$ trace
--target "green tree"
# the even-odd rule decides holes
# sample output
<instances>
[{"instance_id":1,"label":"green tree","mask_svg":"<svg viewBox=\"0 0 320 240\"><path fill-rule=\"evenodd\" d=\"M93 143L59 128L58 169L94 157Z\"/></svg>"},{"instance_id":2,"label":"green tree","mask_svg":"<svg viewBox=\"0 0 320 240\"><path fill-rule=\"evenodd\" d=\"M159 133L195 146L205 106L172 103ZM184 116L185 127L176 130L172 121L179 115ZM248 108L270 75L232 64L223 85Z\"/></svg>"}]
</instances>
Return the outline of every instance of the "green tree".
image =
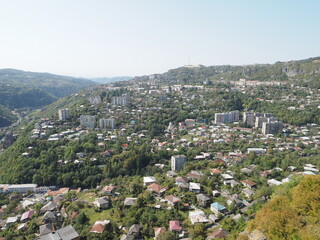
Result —
<instances>
[{"instance_id":1,"label":"green tree","mask_svg":"<svg viewBox=\"0 0 320 240\"><path fill-rule=\"evenodd\" d=\"M76 221L76 223L80 225L84 225L88 223L89 219L84 212L82 212L77 216Z\"/></svg>"}]
</instances>

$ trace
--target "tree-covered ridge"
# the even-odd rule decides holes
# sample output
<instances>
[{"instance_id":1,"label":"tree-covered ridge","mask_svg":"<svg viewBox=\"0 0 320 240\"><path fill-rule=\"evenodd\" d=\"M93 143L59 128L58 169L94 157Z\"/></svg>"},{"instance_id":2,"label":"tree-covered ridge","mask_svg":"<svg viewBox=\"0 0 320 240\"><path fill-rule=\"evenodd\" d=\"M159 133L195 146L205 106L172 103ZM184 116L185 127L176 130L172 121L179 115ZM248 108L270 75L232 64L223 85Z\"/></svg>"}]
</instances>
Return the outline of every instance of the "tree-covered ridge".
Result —
<instances>
[{"instance_id":1,"label":"tree-covered ridge","mask_svg":"<svg viewBox=\"0 0 320 240\"><path fill-rule=\"evenodd\" d=\"M8 86L26 88L35 88L40 89L57 97L61 97L66 96L79 91L81 89L95 84L95 82L86 79L55 75L53 74L45 73L27 72L19 70L11 69L0 69L0 86Z\"/></svg>"},{"instance_id":2,"label":"tree-covered ridge","mask_svg":"<svg viewBox=\"0 0 320 240\"><path fill-rule=\"evenodd\" d=\"M57 98L50 94L44 91L37 88L31 88L6 86L2 86L1 90L0 91L1 92L0 97L0 104L7 107L8 108L13 109L28 108L38 108L50 104L56 100Z\"/></svg>"},{"instance_id":3,"label":"tree-covered ridge","mask_svg":"<svg viewBox=\"0 0 320 240\"><path fill-rule=\"evenodd\" d=\"M0 106L0 127L4 126L8 126L9 125L12 123L17 120L16 116L12 114L10 110L5 107L1 105Z\"/></svg>"},{"instance_id":4,"label":"tree-covered ridge","mask_svg":"<svg viewBox=\"0 0 320 240\"><path fill-rule=\"evenodd\" d=\"M315 58L311 58L303 60L284 62L277 62L274 64L256 64L240 66L225 65L219 66L205 66L201 65L197 66L186 66L170 70L163 74L156 74L150 79L165 82L169 82L177 84L185 83L189 84L196 83L201 83L205 81L209 83L219 81L237 81L242 78L247 80L266 81L277 81L300 80L306 80L313 83L319 80L320 70L320 62L319 57ZM145 77L138 77L134 80L149 80L149 77L143 76Z\"/></svg>"},{"instance_id":5,"label":"tree-covered ridge","mask_svg":"<svg viewBox=\"0 0 320 240\"><path fill-rule=\"evenodd\" d=\"M11 110L18 109L22 111L37 108L39 108L52 103L58 98L44 91L37 88L24 87L2 86L0 84L0 105L2 106L0 110L0 127L5 127L13 123L13 122L17 118L11 114Z\"/></svg>"},{"instance_id":6,"label":"tree-covered ridge","mask_svg":"<svg viewBox=\"0 0 320 240\"><path fill-rule=\"evenodd\" d=\"M288 183L279 187L275 192L272 199L259 211L257 213L255 219L249 223L249 230L259 229L266 235L268 239L276 240L297 239L308 240L314 239L312 240L320 239L320 180L320 175L315 176L307 176L302 179L300 183L296 186L292 183Z\"/></svg>"},{"instance_id":7,"label":"tree-covered ridge","mask_svg":"<svg viewBox=\"0 0 320 240\"><path fill-rule=\"evenodd\" d=\"M7 113L12 110L17 109L25 111L26 110L43 107L52 103L58 98L66 96L76 92L95 83L89 80L69 77L50 74L48 73L40 73L28 72L11 69L0 69L0 104L7 108L6 111L2 106L0 113L0 127L5 127L11 124L15 118Z\"/></svg>"},{"instance_id":8,"label":"tree-covered ridge","mask_svg":"<svg viewBox=\"0 0 320 240\"><path fill-rule=\"evenodd\" d=\"M166 227L167 233L158 239L178 239L178 235L169 230L169 220L180 220L184 236L192 239L203 240L221 230L220 234L227 234L227 239L236 239L259 209L274 196L287 196L289 191L299 183L299 177L308 174L317 174L319 167L320 125L320 96L317 89L303 87L298 84L244 86L237 88L228 83L197 86L184 85L178 86L154 83L131 85L129 81L125 87L101 86L89 88L72 95L62 98L41 110L27 116L28 120L13 132L19 136L17 141L0 155L0 183L34 183L40 186L52 186L74 188L82 187L82 191L75 195L67 196L67 202L62 202L60 207L69 213L62 224L72 224L83 239L118 239L134 224L141 224L144 239L154 239L154 227ZM260 128L251 127L242 117L242 113L249 111L273 114L285 124L283 130L272 135L263 133ZM94 198L107 196L103 189L108 186L117 186L114 195L108 195L111 204L108 209L102 210L93 207ZM200 183L200 194L206 195L211 203L218 203L226 207L227 212L217 213L199 200L198 192L193 192L189 187ZM237 122L215 123L215 113L227 113L235 110L240 111L240 117ZM187 160L182 171L174 173L170 171L172 155L186 155ZM106 219L111 221L111 228L98 235L89 232L95 221ZM151 193L143 177L155 177L157 184L166 189L162 194ZM195 209L200 209L211 222L194 224L189 215ZM79 121L81 115L88 115L95 118L95 125L87 128ZM130 101L125 105L113 103L112 98L123 94L130 94ZM63 120L58 120L58 109L69 108L70 118ZM115 126L101 127L99 119L115 119ZM2 232L0 236L18 236L19 232L9 228ZM125 207L124 203L127 198L138 198L135 206ZM182 200L173 207L167 202L172 196ZM39 215L30 222L30 226L38 226ZM75 220L70 219L75 211L80 215ZM295 217L298 215L286 209L288 216ZM280 204L289 206L291 199ZM102 100L93 103L92 98ZM276 184L285 186L281 188L273 186ZM16 206L10 206L11 214ZM34 234L37 229L33 229L29 234ZM255 154L251 149L258 149ZM181 177L185 182L181 185ZM125 225L125 229L118 228Z\"/></svg>"}]
</instances>

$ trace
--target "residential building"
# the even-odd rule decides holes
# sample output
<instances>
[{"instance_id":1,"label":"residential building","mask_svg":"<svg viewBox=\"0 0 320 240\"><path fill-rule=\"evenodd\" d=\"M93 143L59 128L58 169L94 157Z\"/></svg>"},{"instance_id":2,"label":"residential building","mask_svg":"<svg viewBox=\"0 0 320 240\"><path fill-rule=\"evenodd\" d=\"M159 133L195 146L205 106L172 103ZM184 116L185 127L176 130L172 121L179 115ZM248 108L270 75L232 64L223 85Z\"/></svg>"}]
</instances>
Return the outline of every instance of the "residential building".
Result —
<instances>
[{"instance_id":1,"label":"residential building","mask_svg":"<svg viewBox=\"0 0 320 240\"><path fill-rule=\"evenodd\" d=\"M148 190L159 196L168 189L166 189L166 188L156 183L153 183L147 186L147 190Z\"/></svg>"},{"instance_id":2,"label":"residential building","mask_svg":"<svg viewBox=\"0 0 320 240\"><path fill-rule=\"evenodd\" d=\"M262 125L262 132L264 135L271 134L275 134L282 131L283 127L283 123L279 121L272 121L270 122L263 122Z\"/></svg>"},{"instance_id":3,"label":"residential building","mask_svg":"<svg viewBox=\"0 0 320 240\"><path fill-rule=\"evenodd\" d=\"M207 207L210 203L210 198L204 194L200 193L202 194L197 194L196 197L198 202L201 207Z\"/></svg>"},{"instance_id":4,"label":"residential building","mask_svg":"<svg viewBox=\"0 0 320 240\"><path fill-rule=\"evenodd\" d=\"M55 214L51 211L47 211L42 218L42 222L45 224L51 223L55 223L57 222L57 218Z\"/></svg>"},{"instance_id":5,"label":"residential building","mask_svg":"<svg viewBox=\"0 0 320 240\"><path fill-rule=\"evenodd\" d=\"M6 187L5 186L5 191L9 192L26 193L27 191L36 192L37 185L35 184L12 184L14 185L10 185Z\"/></svg>"},{"instance_id":6,"label":"residential building","mask_svg":"<svg viewBox=\"0 0 320 240\"><path fill-rule=\"evenodd\" d=\"M185 122L185 126L188 127L194 127L196 122L195 121L194 119L186 119Z\"/></svg>"},{"instance_id":7,"label":"residential building","mask_svg":"<svg viewBox=\"0 0 320 240\"><path fill-rule=\"evenodd\" d=\"M254 193L254 191L248 188L246 188L242 190L242 193L246 196L244 197L250 198Z\"/></svg>"},{"instance_id":8,"label":"residential building","mask_svg":"<svg viewBox=\"0 0 320 240\"><path fill-rule=\"evenodd\" d=\"M43 206L40 210L40 213L46 213L48 211L52 211L56 210L58 206L57 205L55 202L51 201L48 202L48 203Z\"/></svg>"},{"instance_id":9,"label":"residential building","mask_svg":"<svg viewBox=\"0 0 320 240\"><path fill-rule=\"evenodd\" d=\"M189 187L189 191L197 193L200 193L201 189L201 187L200 183L190 182Z\"/></svg>"},{"instance_id":10,"label":"residential building","mask_svg":"<svg viewBox=\"0 0 320 240\"><path fill-rule=\"evenodd\" d=\"M112 195L115 194L115 189L116 191L117 186L113 185L109 185L105 186L102 190L102 192L103 192L108 195Z\"/></svg>"},{"instance_id":11,"label":"residential building","mask_svg":"<svg viewBox=\"0 0 320 240\"><path fill-rule=\"evenodd\" d=\"M107 226L110 222L110 220L100 220L96 221L90 230L91 233L96 233L100 234L103 233L106 227L106 224Z\"/></svg>"},{"instance_id":12,"label":"residential building","mask_svg":"<svg viewBox=\"0 0 320 240\"><path fill-rule=\"evenodd\" d=\"M257 127L256 124L256 118L260 118L261 117L262 119L261 118L259 122L260 123L257 123L258 125L263 123L261 122L260 121L263 119L272 118L274 117L272 113L262 113L248 112L244 112L243 115L243 120L247 125L249 127Z\"/></svg>"},{"instance_id":13,"label":"residential building","mask_svg":"<svg viewBox=\"0 0 320 240\"><path fill-rule=\"evenodd\" d=\"M148 177L143 177L144 186L147 186L152 184L153 183L157 182L156 178L155 178L152 176L146 176Z\"/></svg>"},{"instance_id":14,"label":"residential building","mask_svg":"<svg viewBox=\"0 0 320 240\"><path fill-rule=\"evenodd\" d=\"M129 94L122 94L122 96L116 96L112 97L111 101L112 105L127 106L129 104L130 98Z\"/></svg>"},{"instance_id":15,"label":"residential building","mask_svg":"<svg viewBox=\"0 0 320 240\"><path fill-rule=\"evenodd\" d=\"M31 219L34 213L35 213L34 210L29 210L31 211L28 211L23 214L22 215L20 220L21 222L25 222Z\"/></svg>"},{"instance_id":16,"label":"residential building","mask_svg":"<svg viewBox=\"0 0 320 240\"><path fill-rule=\"evenodd\" d=\"M89 100L90 104L95 105L102 103L101 102L101 96L97 95L99 96L91 96L87 99Z\"/></svg>"},{"instance_id":17,"label":"residential building","mask_svg":"<svg viewBox=\"0 0 320 240\"><path fill-rule=\"evenodd\" d=\"M50 233L54 230L54 227L52 223L48 224L45 224L40 226L39 229L39 235L41 236L46 235Z\"/></svg>"},{"instance_id":18,"label":"residential building","mask_svg":"<svg viewBox=\"0 0 320 240\"><path fill-rule=\"evenodd\" d=\"M223 113L215 113L215 123L227 123L238 122L239 120L239 111L231 111L233 112Z\"/></svg>"},{"instance_id":19,"label":"residential building","mask_svg":"<svg viewBox=\"0 0 320 240\"><path fill-rule=\"evenodd\" d=\"M209 221L209 219L208 219L203 211L199 209L194 210L196 211L190 211L189 214L189 218L190 220L193 225L197 223L208 223Z\"/></svg>"},{"instance_id":20,"label":"residential building","mask_svg":"<svg viewBox=\"0 0 320 240\"><path fill-rule=\"evenodd\" d=\"M137 198L126 198L124 201L124 206L132 206L136 204Z\"/></svg>"},{"instance_id":21,"label":"residential building","mask_svg":"<svg viewBox=\"0 0 320 240\"><path fill-rule=\"evenodd\" d=\"M216 214L221 214L225 213L227 209L226 208L226 207L217 202L213 203L212 203L210 207L211 211L215 213Z\"/></svg>"},{"instance_id":22,"label":"residential building","mask_svg":"<svg viewBox=\"0 0 320 240\"><path fill-rule=\"evenodd\" d=\"M183 229L182 228L179 221L170 221L169 224L169 229L174 232L179 232Z\"/></svg>"},{"instance_id":23,"label":"residential building","mask_svg":"<svg viewBox=\"0 0 320 240\"><path fill-rule=\"evenodd\" d=\"M243 180L242 183L243 185L251 189L252 188L256 187L256 183L249 179L245 179L247 180Z\"/></svg>"},{"instance_id":24,"label":"residential building","mask_svg":"<svg viewBox=\"0 0 320 240\"><path fill-rule=\"evenodd\" d=\"M69 109L59 109L58 112L59 116L59 120L64 121L70 118L70 113Z\"/></svg>"},{"instance_id":25,"label":"residential building","mask_svg":"<svg viewBox=\"0 0 320 240\"><path fill-rule=\"evenodd\" d=\"M173 171L177 171L177 172L183 169L186 161L186 156L184 155L176 155L171 157L171 170Z\"/></svg>"},{"instance_id":26,"label":"residential building","mask_svg":"<svg viewBox=\"0 0 320 240\"><path fill-rule=\"evenodd\" d=\"M80 236L79 235L71 225L69 225L65 227L57 230L53 232L46 234L43 235L35 239L40 240L58 239L60 240L80 240Z\"/></svg>"},{"instance_id":27,"label":"residential building","mask_svg":"<svg viewBox=\"0 0 320 240\"><path fill-rule=\"evenodd\" d=\"M168 195L170 196L166 196L165 198L169 204L174 205L178 202L182 201L181 200L180 198L176 197L173 195Z\"/></svg>"},{"instance_id":28,"label":"residential building","mask_svg":"<svg viewBox=\"0 0 320 240\"><path fill-rule=\"evenodd\" d=\"M94 129L95 127L96 121L95 116L85 115L81 115L80 118L80 123L81 127L83 127L89 129Z\"/></svg>"},{"instance_id":29,"label":"residential building","mask_svg":"<svg viewBox=\"0 0 320 240\"><path fill-rule=\"evenodd\" d=\"M265 115L262 113L246 112L244 112L243 115L243 122L245 122L246 123L248 127L253 127L255 126L256 118L257 117L262 117Z\"/></svg>"},{"instance_id":30,"label":"residential building","mask_svg":"<svg viewBox=\"0 0 320 240\"><path fill-rule=\"evenodd\" d=\"M254 127L257 128L262 128L262 124L265 122L267 122L269 118L265 117L256 117L255 119L255 123Z\"/></svg>"},{"instance_id":31,"label":"residential building","mask_svg":"<svg viewBox=\"0 0 320 240\"><path fill-rule=\"evenodd\" d=\"M266 153L266 149L260 148L248 148L247 151L250 155L251 152L253 152L257 154L265 154Z\"/></svg>"},{"instance_id":32,"label":"residential building","mask_svg":"<svg viewBox=\"0 0 320 240\"><path fill-rule=\"evenodd\" d=\"M111 129L115 129L116 123L116 119L112 117L108 119L100 119L99 122L99 126L101 129L106 128Z\"/></svg>"},{"instance_id":33,"label":"residential building","mask_svg":"<svg viewBox=\"0 0 320 240\"><path fill-rule=\"evenodd\" d=\"M102 198L96 198L94 202L93 201L94 205L95 205L100 209L105 209L109 208L109 204L110 202L109 198L105 197L100 197Z\"/></svg>"}]
</instances>

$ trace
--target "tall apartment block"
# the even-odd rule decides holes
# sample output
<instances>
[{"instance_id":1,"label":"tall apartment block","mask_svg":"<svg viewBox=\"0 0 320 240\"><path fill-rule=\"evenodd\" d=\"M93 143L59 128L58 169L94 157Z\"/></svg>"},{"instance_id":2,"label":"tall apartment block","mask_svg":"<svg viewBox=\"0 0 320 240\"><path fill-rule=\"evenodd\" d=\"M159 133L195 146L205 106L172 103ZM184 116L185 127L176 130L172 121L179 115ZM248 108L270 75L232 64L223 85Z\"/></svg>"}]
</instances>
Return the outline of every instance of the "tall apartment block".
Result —
<instances>
[{"instance_id":1,"label":"tall apartment block","mask_svg":"<svg viewBox=\"0 0 320 240\"><path fill-rule=\"evenodd\" d=\"M129 94L122 94L122 96L116 96L112 97L111 101L112 105L114 105L125 106L129 104L130 98Z\"/></svg>"},{"instance_id":2,"label":"tall apartment block","mask_svg":"<svg viewBox=\"0 0 320 240\"><path fill-rule=\"evenodd\" d=\"M248 127L257 127L261 128L263 122L267 121L268 118L272 118L275 116L271 113L262 113L248 112L244 112L243 115L243 120L246 124L247 122ZM257 118L261 118L258 120L257 122Z\"/></svg>"},{"instance_id":3,"label":"tall apartment block","mask_svg":"<svg viewBox=\"0 0 320 240\"><path fill-rule=\"evenodd\" d=\"M80 118L80 123L81 127L83 127L89 129L94 129L95 127L96 121L95 116L85 115L81 115Z\"/></svg>"},{"instance_id":4,"label":"tall apartment block","mask_svg":"<svg viewBox=\"0 0 320 240\"><path fill-rule=\"evenodd\" d=\"M230 123L239 121L239 111L231 111L233 112L223 113L215 113L215 123Z\"/></svg>"},{"instance_id":5,"label":"tall apartment block","mask_svg":"<svg viewBox=\"0 0 320 240\"><path fill-rule=\"evenodd\" d=\"M70 114L69 109L59 109L58 112L59 116L59 120L64 121L70 118Z\"/></svg>"},{"instance_id":6,"label":"tall apartment block","mask_svg":"<svg viewBox=\"0 0 320 240\"><path fill-rule=\"evenodd\" d=\"M116 119L112 117L108 119L100 119L99 121L99 125L101 129L104 128L115 129L116 121Z\"/></svg>"},{"instance_id":7,"label":"tall apartment block","mask_svg":"<svg viewBox=\"0 0 320 240\"><path fill-rule=\"evenodd\" d=\"M176 171L178 172L183 169L186 161L186 156L184 155L176 155L171 157L171 169L172 171Z\"/></svg>"},{"instance_id":8,"label":"tall apartment block","mask_svg":"<svg viewBox=\"0 0 320 240\"><path fill-rule=\"evenodd\" d=\"M90 104L95 105L100 104L102 100L101 101L101 96L97 95L99 96L90 96L88 99L90 103Z\"/></svg>"},{"instance_id":9,"label":"tall apartment block","mask_svg":"<svg viewBox=\"0 0 320 240\"><path fill-rule=\"evenodd\" d=\"M279 121L271 121L269 122L263 122L262 127L262 132L264 135L271 134L275 134L282 131L283 127L283 123Z\"/></svg>"}]
</instances>

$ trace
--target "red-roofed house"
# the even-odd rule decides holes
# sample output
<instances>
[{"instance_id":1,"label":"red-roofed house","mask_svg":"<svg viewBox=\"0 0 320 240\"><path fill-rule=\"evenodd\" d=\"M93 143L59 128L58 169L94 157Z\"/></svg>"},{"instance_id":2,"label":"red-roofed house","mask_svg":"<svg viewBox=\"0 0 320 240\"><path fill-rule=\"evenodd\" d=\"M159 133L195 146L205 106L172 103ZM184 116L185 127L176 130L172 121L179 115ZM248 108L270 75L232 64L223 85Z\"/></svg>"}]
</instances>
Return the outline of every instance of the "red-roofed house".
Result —
<instances>
[{"instance_id":1,"label":"red-roofed house","mask_svg":"<svg viewBox=\"0 0 320 240\"><path fill-rule=\"evenodd\" d=\"M248 179L244 180L242 182L243 185L249 188L252 188L256 187L256 183Z\"/></svg>"},{"instance_id":2,"label":"red-roofed house","mask_svg":"<svg viewBox=\"0 0 320 240\"><path fill-rule=\"evenodd\" d=\"M216 159L215 162L222 165L226 165L226 164L223 160L219 159Z\"/></svg>"},{"instance_id":3,"label":"red-roofed house","mask_svg":"<svg viewBox=\"0 0 320 240\"><path fill-rule=\"evenodd\" d=\"M170 221L169 224L169 229L172 231L178 231L178 232L182 230L182 228L179 221Z\"/></svg>"},{"instance_id":4,"label":"red-roofed house","mask_svg":"<svg viewBox=\"0 0 320 240\"><path fill-rule=\"evenodd\" d=\"M170 195L165 197L169 204L170 203L171 205L175 205L176 203L181 201L181 199L174 196L174 195Z\"/></svg>"},{"instance_id":5,"label":"red-roofed house","mask_svg":"<svg viewBox=\"0 0 320 240\"><path fill-rule=\"evenodd\" d=\"M93 233L101 233L105 230L105 226L101 224L94 224L91 229L90 232Z\"/></svg>"},{"instance_id":6,"label":"red-roofed house","mask_svg":"<svg viewBox=\"0 0 320 240\"><path fill-rule=\"evenodd\" d=\"M129 145L125 143L123 145L122 143L122 148L123 150L127 150L129 147Z\"/></svg>"},{"instance_id":7,"label":"red-roofed house","mask_svg":"<svg viewBox=\"0 0 320 240\"><path fill-rule=\"evenodd\" d=\"M92 233L103 233L105 229L105 226L111 222L109 220L105 220L103 221L99 220L97 221L96 221L94 225L92 227L90 231Z\"/></svg>"},{"instance_id":8,"label":"red-roofed house","mask_svg":"<svg viewBox=\"0 0 320 240\"><path fill-rule=\"evenodd\" d=\"M21 222L25 222L31 219L34 213L34 211L32 210L30 211L28 211L24 213L21 217L21 221L20 219Z\"/></svg>"},{"instance_id":9,"label":"red-roofed house","mask_svg":"<svg viewBox=\"0 0 320 240\"><path fill-rule=\"evenodd\" d=\"M115 190L117 187L118 186L111 185L107 185L109 186L105 186L102 190L102 192L106 193L106 194L110 195L114 194Z\"/></svg>"},{"instance_id":10,"label":"red-roofed house","mask_svg":"<svg viewBox=\"0 0 320 240\"><path fill-rule=\"evenodd\" d=\"M153 183L147 186L148 190L153 192L157 194L158 195L160 195L167 190L166 188L156 183Z\"/></svg>"},{"instance_id":11,"label":"red-roofed house","mask_svg":"<svg viewBox=\"0 0 320 240\"><path fill-rule=\"evenodd\" d=\"M211 176L212 175L218 175L222 173L221 171L215 168L214 169L210 169Z\"/></svg>"},{"instance_id":12,"label":"red-roofed house","mask_svg":"<svg viewBox=\"0 0 320 240\"><path fill-rule=\"evenodd\" d=\"M266 170L261 172L260 171L260 175L266 177L270 176L271 174L271 170Z\"/></svg>"}]
</instances>

